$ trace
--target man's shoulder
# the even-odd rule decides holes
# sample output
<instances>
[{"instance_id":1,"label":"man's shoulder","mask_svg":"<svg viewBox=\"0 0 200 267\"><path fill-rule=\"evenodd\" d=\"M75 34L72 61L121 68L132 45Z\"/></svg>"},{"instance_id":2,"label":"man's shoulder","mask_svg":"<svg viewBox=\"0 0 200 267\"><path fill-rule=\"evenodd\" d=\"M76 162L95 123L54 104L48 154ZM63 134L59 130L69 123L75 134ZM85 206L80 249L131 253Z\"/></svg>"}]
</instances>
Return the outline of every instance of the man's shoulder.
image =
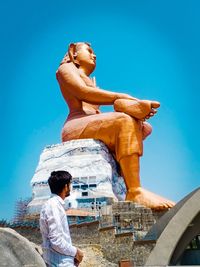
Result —
<instances>
[{"instance_id":1,"label":"man's shoulder","mask_svg":"<svg viewBox=\"0 0 200 267\"><path fill-rule=\"evenodd\" d=\"M52 213L55 208L54 200L53 202L51 197L50 199L47 200L43 205L40 211L40 220L46 220L47 217L51 214L52 214Z\"/></svg>"},{"instance_id":2,"label":"man's shoulder","mask_svg":"<svg viewBox=\"0 0 200 267\"><path fill-rule=\"evenodd\" d=\"M55 197L52 197L48 199L43 205L41 210L48 210L49 208L53 208L55 206L56 202L56 201Z\"/></svg>"}]
</instances>

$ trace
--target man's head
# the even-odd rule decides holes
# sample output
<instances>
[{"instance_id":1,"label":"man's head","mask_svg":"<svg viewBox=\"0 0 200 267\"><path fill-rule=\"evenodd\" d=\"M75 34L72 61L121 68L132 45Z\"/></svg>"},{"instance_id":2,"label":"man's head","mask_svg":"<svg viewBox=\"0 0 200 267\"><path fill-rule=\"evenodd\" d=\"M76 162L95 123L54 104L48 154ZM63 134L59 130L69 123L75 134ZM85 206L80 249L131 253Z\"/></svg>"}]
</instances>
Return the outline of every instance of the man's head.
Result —
<instances>
[{"instance_id":1,"label":"man's head","mask_svg":"<svg viewBox=\"0 0 200 267\"><path fill-rule=\"evenodd\" d=\"M51 174L51 175L48 180L48 182L51 192L55 194L59 195L64 198L70 195L70 186L72 178L71 174L66 171L53 171Z\"/></svg>"}]
</instances>

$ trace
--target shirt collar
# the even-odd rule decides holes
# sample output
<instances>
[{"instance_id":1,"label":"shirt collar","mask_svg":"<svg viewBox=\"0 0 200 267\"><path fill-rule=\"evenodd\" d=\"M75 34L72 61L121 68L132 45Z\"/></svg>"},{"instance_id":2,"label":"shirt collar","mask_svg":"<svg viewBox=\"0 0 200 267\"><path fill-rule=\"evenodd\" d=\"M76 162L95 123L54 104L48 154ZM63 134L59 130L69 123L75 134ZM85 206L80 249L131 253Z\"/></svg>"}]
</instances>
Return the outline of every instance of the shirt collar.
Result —
<instances>
[{"instance_id":1,"label":"shirt collar","mask_svg":"<svg viewBox=\"0 0 200 267\"><path fill-rule=\"evenodd\" d=\"M61 204L62 205L64 206L65 204L64 200L58 195L56 194L52 194L52 197L55 197Z\"/></svg>"}]
</instances>

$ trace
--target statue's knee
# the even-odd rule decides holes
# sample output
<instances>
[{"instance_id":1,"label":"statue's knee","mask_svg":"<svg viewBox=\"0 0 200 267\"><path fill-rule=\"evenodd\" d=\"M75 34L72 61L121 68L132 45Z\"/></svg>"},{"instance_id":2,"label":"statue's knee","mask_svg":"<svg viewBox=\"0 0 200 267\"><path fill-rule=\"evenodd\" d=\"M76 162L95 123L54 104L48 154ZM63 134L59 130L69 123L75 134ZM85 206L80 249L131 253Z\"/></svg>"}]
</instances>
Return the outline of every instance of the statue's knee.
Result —
<instances>
[{"instance_id":1,"label":"statue's knee","mask_svg":"<svg viewBox=\"0 0 200 267\"><path fill-rule=\"evenodd\" d=\"M145 122L143 122L142 128L142 132L143 140L149 135L150 135L152 131L152 127L149 123Z\"/></svg>"},{"instance_id":2,"label":"statue's knee","mask_svg":"<svg viewBox=\"0 0 200 267\"><path fill-rule=\"evenodd\" d=\"M120 113L120 116L117 118L116 122L119 127L124 127L124 125L130 125L130 127L132 126L135 119L128 115L124 113Z\"/></svg>"}]
</instances>

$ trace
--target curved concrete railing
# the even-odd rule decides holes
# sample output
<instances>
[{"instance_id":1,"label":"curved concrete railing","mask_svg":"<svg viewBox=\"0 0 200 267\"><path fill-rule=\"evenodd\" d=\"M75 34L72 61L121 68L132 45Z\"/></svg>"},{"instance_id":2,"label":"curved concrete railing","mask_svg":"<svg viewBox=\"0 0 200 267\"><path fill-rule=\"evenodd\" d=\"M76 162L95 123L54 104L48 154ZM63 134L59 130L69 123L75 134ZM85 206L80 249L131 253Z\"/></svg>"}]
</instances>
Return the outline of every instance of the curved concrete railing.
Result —
<instances>
[{"instance_id":1,"label":"curved concrete railing","mask_svg":"<svg viewBox=\"0 0 200 267\"><path fill-rule=\"evenodd\" d=\"M185 248L182 248L182 252L180 249L177 250L177 245L191 223L192 222L198 219L198 215L200 211L200 187L191 193L182 200L173 208L164 215L153 227L147 235L145 239L148 239L148 235L152 235L152 232L157 233L158 238L155 246L148 258L145 266L166 266L170 264L170 261L173 255L175 250L178 251L178 253L175 258L183 252ZM193 230L193 234L187 238L187 242L191 241L195 232Z\"/></svg>"}]
</instances>

